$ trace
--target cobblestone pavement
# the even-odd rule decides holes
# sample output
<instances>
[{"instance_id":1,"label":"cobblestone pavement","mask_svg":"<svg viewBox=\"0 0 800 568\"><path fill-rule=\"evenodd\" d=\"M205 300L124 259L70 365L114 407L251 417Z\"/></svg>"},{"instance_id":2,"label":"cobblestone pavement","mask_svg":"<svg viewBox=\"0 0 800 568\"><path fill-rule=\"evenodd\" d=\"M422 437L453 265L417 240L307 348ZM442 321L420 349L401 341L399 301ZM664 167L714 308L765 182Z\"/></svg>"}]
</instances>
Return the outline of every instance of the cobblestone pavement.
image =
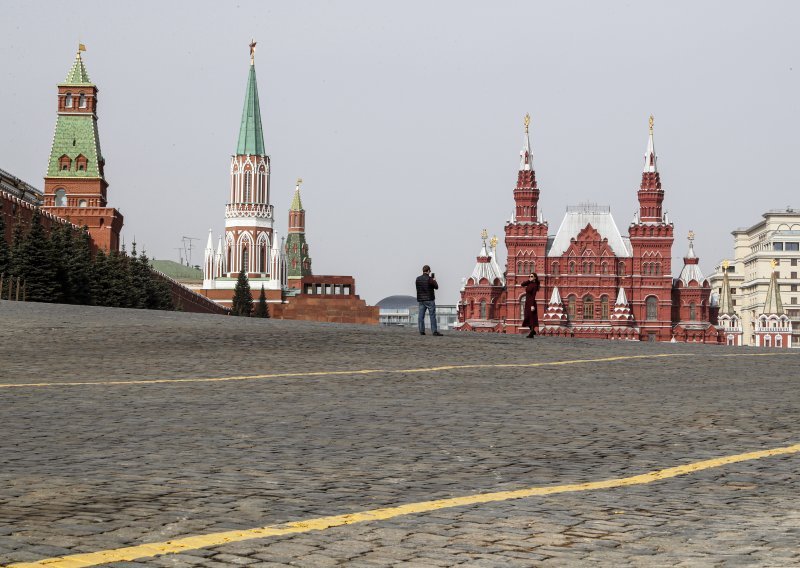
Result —
<instances>
[{"instance_id":1,"label":"cobblestone pavement","mask_svg":"<svg viewBox=\"0 0 800 568\"><path fill-rule=\"evenodd\" d=\"M441 339L402 329L4 302L0 302L0 565L346 513L462 495L625 477L680 464L800 442L800 353L683 345L548 339L449 332ZM743 462L643 485L519 499L433 511L294 535L256 539L110 565L117 566L533 566L537 565L664 566L800 566L800 453ZM216 377L362 369L382 370L374 373L284 377L231 381L107 384L112 381ZM678 353L678 357L626 359L537 367L452 368L418 372L396 370L474 364L529 363ZM44 382L51 386L3 386Z\"/></svg>"}]
</instances>

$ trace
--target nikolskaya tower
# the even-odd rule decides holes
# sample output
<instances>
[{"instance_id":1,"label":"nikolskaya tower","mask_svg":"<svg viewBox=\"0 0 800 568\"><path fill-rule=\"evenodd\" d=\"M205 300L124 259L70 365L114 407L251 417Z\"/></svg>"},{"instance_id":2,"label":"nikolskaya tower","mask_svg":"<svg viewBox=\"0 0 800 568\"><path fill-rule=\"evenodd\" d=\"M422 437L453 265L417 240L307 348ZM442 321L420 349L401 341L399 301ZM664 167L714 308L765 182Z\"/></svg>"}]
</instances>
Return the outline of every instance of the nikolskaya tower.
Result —
<instances>
[{"instance_id":1,"label":"nikolskaya tower","mask_svg":"<svg viewBox=\"0 0 800 568\"><path fill-rule=\"evenodd\" d=\"M278 297L286 284L286 262L284 250L274 230L274 208L270 201L270 159L265 150L254 60L256 43L251 41L249 72L236 152L231 159L229 197L225 209L225 234L219 238L215 247L211 229L205 251L203 287L209 296L221 303L229 301L239 273L242 269L247 275L254 293L263 286L266 291L273 291L269 296ZM225 291L224 295L214 294L214 290Z\"/></svg>"}]
</instances>

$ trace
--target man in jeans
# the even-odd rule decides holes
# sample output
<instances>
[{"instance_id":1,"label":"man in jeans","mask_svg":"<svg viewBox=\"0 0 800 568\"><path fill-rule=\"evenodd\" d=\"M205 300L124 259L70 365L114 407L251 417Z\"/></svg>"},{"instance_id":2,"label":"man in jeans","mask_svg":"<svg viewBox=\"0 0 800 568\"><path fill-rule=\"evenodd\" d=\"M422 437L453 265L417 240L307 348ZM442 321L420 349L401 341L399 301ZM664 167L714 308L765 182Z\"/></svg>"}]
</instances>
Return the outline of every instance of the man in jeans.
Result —
<instances>
[{"instance_id":1,"label":"man in jeans","mask_svg":"<svg viewBox=\"0 0 800 568\"><path fill-rule=\"evenodd\" d=\"M418 326L420 335L425 335L425 314L428 310L430 317L431 328L434 336L443 336L438 331L436 316L435 297L435 290L438 289L438 284L435 279L435 275L431 274L430 266L426 265L422 268L423 274L416 278L416 282L417 300L419 304Z\"/></svg>"}]
</instances>

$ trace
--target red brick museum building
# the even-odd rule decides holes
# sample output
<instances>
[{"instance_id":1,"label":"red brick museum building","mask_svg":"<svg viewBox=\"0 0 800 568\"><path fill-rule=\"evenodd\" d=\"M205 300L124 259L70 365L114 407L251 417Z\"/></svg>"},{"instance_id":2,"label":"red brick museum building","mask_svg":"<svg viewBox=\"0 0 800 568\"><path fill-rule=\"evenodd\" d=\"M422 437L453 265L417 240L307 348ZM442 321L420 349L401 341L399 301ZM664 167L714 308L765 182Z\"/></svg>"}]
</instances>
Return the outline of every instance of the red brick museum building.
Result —
<instances>
[{"instance_id":1,"label":"red brick museum building","mask_svg":"<svg viewBox=\"0 0 800 568\"><path fill-rule=\"evenodd\" d=\"M513 191L515 207L513 217L505 224L506 266L502 273L496 261L496 238L487 246L485 232L475 268L461 289L457 329L473 331L527 333L529 329L521 327L526 290L520 285L533 271L539 275L541 286L537 299L540 335L657 341L682 341L717 343L721 340L711 300L711 287L700 271L693 246L694 235L690 233L688 250L679 276L673 279L671 263L674 227L663 208L664 195L654 147L652 116L640 187L637 193L639 207L624 237L611 215L610 208L591 204L569 207L555 234L550 234L549 225L539 212L540 191L534 170L529 138L529 119L526 115L524 137L516 186Z\"/></svg>"}]
</instances>

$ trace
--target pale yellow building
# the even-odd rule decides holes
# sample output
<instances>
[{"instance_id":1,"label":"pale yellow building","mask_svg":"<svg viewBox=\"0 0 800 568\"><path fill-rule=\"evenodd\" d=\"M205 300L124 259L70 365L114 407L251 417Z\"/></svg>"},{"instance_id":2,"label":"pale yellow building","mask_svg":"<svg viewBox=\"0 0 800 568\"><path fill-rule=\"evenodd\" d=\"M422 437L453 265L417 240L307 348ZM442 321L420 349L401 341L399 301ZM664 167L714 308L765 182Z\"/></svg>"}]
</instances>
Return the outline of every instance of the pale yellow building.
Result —
<instances>
[{"instance_id":1,"label":"pale yellow building","mask_svg":"<svg viewBox=\"0 0 800 568\"><path fill-rule=\"evenodd\" d=\"M744 345L756 345L755 333L758 317L763 312L773 269L777 274L777 280L784 311L790 319L793 329L792 346L800 347L800 277L800 211L788 207L782 210L771 210L761 215L764 219L750 227L737 229L732 232L734 239L734 253L728 271L733 309L741 319ZM709 279L715 295L722 295L723 276L721 262Z\"/></svg>"}]
</instances>

